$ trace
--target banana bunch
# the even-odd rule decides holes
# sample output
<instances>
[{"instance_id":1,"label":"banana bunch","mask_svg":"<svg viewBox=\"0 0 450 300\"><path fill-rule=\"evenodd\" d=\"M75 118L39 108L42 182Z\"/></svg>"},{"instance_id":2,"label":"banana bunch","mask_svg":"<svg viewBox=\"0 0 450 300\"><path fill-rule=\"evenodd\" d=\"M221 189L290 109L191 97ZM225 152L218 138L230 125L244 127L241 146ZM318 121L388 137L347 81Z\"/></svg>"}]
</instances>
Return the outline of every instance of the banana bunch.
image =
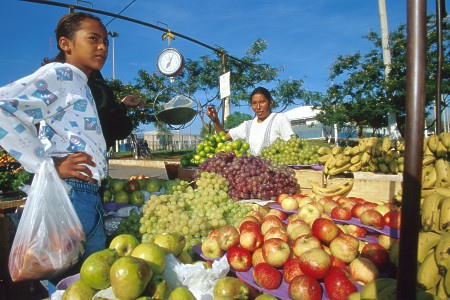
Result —
<instances>
[{"instance_id":1,"label":"banana bunch","mask_svg":"<svg viewBox=\"0 0 450 300\"><path fill-rule=\"evenodd\" d=\"M438 135L434 134L429 137L424 138L423 151L424 154L422 164L423 164L422 171L422 194L434 193L434 191L428 191L429 189L440 188L446 188L450 187L450 169L448 152L450 148L446 147L450 145L450 133L445 132Z\"/></svg>"},{"instance_id":2,"label":"banana bunch","mask_svg":"<svg viewBox=\"0 0 450 300\"><path fill-rule=\"evenodd\" d=\"M385 300L397 300L397 280L392 278L379 278L363 286L361 291L350 295L349 299L362 299ZM416 288L416 299L433 299L433 295L419 288Z\"/></svg>"},{"instance_id":3,"label":"banana bunch","mask_svg":"<svg viewBox=\"0 0 450 300\"><path fill-rule=\"evenodd\" d=\"M351 190L353 186L353 179L349 179L335 186L327 187L322 187L318 184L314 182L310 181L309 182L312 188L312 192L316 195L318 195L324 197L331 197L343 195L351 191Z\"/></svg>"}]
</instances>

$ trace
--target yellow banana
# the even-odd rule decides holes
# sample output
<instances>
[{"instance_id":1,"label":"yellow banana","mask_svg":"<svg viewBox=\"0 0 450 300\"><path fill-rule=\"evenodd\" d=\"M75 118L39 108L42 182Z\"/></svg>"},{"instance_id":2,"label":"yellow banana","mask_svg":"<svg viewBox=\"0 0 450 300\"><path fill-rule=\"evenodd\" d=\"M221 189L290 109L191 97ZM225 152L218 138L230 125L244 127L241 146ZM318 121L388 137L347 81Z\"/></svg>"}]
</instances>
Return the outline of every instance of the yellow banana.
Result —
<instances>
[{"instance_id":1,"label":"yellow banana","mask_svg":"<svg viewBox=\"0 0 450 300\"><path fill-rule=\"evenodd\" d=\"M382 140L382 143L381 148L382 152L387 153L391 148L391 141L389 137L385 136Z\"/></svg>"},{"instance_id":2,"label":"yellow banana","mask_svg":"<svg viewBox=\"0 0 450 300\"><path fill-rule=\"evenodd\" d=\"M355 164L360 162L361 161L361 157L358 153L357 155L353 156L350 161L352 164Z\"/></svg>"},{"instance_id":3,"label":"yellow banana","mask_svg":"<svg viewBox=\"0 0 450 300\"><path fill-rule=\"evenodd\" d=\"M398 171L401 173L403 173L404 169L404 164L403 163L399 163L398 166Z\"/></svg>"},{"instance_id":4,"label":"yellow banana","mask_svg":"<svg viewBox=\"0 0 450 300\"><path fill-rule=\"evenodd\" d=\"M442 277L438 284L438 286L436 288L436 296L440 299L448 299L448 296L445 287L445 277Z\"/></svg>"},{"instance_id":5,"label":"yellow banana","mask_svg":"<svg viewBox=\"0 0 450 300\"><path fill-rule=\"evenodd\" d=\"M362 164L360 161L356 163L351 165L349 169L349 171L353 172L357 172L361 170L362 166Z\"/></svg>"},{"instance_id":6,"label":"yellow banana","mask_svg":"<svg viewBox=\"0 0 450 300\"><path fill-rule=\"evenodd\" d=\"M350 146L346 146L343 151L342 153L345 155L350 156L352 152L352 147Z\"/></svg>"},{"instance_id":7,"label":"yellow banana","mask_svg":"<svg viewBox=\"0 0 450 300\"><path fill-rule=\"evenodd\" d=\"M438 135L434 134L432 134L428 139L428 146L433 153L436 152L438 146L439 140L439 139Z\"/></svg>"},{"instance_id":8,"label":"yellow banana","mask_svg":"<svg viewBox=\"0 0 450 300\"><path fill-rule=\"evenodd\" d=\"M424 260L427 255L430 251L432 249L436 246L440 239L441 235L437 233L430 231L426 232L419 232L418 237L418 247L417 260L420 265Z\"/></svg>"},{"instance_id":9,"label":"yellow banana","mask_svg":"<svg viewBox=\"0 0 450 300\"><path fill-rule=\"evenodd\" d=\"M423 142L423 150L424 154L426 152L428 147L428 143L429 137L424 137Z\"/></svg>"},{"instance_id":10,"label":"yellow banana","mask_svg":"<svg viewBox=\"0 0 450 300\"><path fill-rule=\"evenodd\" d=\"M450 297L450 272L447 272L445 276L444 282L444 286L448 297L449 295Z\"/></svg>"},{"instance_id":11,"label":"yellow banana","mask_svg":"<svg viewBox=\"0 0 450 300\"><path fill-rule=\"evenodd\" d=\"M441 187L448 187L450 186L449 175L450 173L448 161L442 158L440 158L435 162L436 176L436 185L434 186Z\"/></svg>"},{"instance_id":12,"label":"yellow banana","mask_svg":"<svg viewBox=\"0 0 450 300\"><path fill-rule=\"evenodd\" d=\"M361 151L360 150L360 146L358 145L353 147L352 147L351 151L351 155L355 156L356 155L360 156L358 155Z\"/></svg>"},{"instance_id":13,"label":"yellow banana","mask_svg":"<svg viewBox=\"0 0 450 300\"><path fill-rule=\"evenodd\" d=\"M381 155L382 151L382 145L381 140L377 140L376 144L372 147L372 155L373 157L377 157Z\"/></svg>"},{"instance_id":14,"label":"yellow banana","mask_svg":"<svg viewBox=\"0 0 450 300\"><path fill-rule=\"evenodd\" d=\"M321 147L317 150L318 154L323 155L325 155L332 154L331 149L329 147L325 147L323 146Z\"/></svg>"},{"instance_id":15,"label":"yellow banana","mask_svg":"<svg viewBox=\"0 0 450 300\"><path fill-rule=\"evenodd\" d=\"M434 165L430 164L422 168L422 188L430 188L435 186L437 178L437 174Z\"/></svg>"},{"instance_id":16,"label":"yellow banana","mask_svg":"<svg viewBox=\"0 0 450 300\"><path fill-rule=\"evenodd\" d=\"M446 132L441 132L443 133L439 134L439 138L443 145L448 149L450 148L450 133Z\"/></svg>"},{"instance_id":17,"label":"yellow banana","mask_svg":"<svg viewBox=\"0 0 450 300\"><path fill-rule=\"evenodd\" d=\"M328 169L329 169L333 168L336 164L337 160L336 156L333 155L332 157L327 160L326 164L329 164L327 165Z\"/></svg>"},{"instance_id":18,"label":"yellow banana","mask_svg":"<svg viewBox=\"0 0 450 300\"><path fill-rule=\"evenodd\" d=\"M442 276L440 275L437 263L435 257L435 252L431 251L425 258L423 262L419 267L417 274L417 283L420 288L424 290L428 290L432 288L435 288Z\"/></svg>"},{"instance_id":19,"label":"yellow banana","mask_svg":"<svg viewBox=\"0 0 450 300\"><path fill-rule=\"evenodd\" d=\"M426 196L423 201L421 212L421 219L422 227L423 231L431 231L439 228L439 219L440 215L439 208L440 201L445 197L439 194L431 194L433 195Z\"/></svg>"},{"instance_id":20,"label":"yellow banana","mask_svg":"<svg viewBox=\"0 0 450 300\"><path fill-rule=\"evenodd\" d=\"M438 146L436 152L436 157L439 158L444 158L447 154L447 149L440 140L438 143Z\"/></svg>"},{"instance_id":21,"label":"yellow banana","mask_svg":"<svg viewBox=\"0 0 450 300\"><path fill-rule=\"evenodd\" d=\"M388 166L389 168L390 173L393 174L397 174L399 170L398 169L398 165L396 161L391 161Z\"/></svg>"},{"instance_id":22,"label":"yellow banana","mask_svg":"<svg viewBox=\"0 0 450 300\"><path fill-rule=\"evenodd\" d=\"M364 152L361 156L361 162L363 165L367 165L369 162L371 158L371 155L366 152Z\"/></svg>"},{"instance_id":23,"label":"yellow banana","mask_svg":"<svg viewBox=\"0 0 450 300\"><path fill-rule=\"evenodd\" d=\"M374 173L379 171L379 168L377 164L376 164L371 161L369 161L369 169L371 172L375 172Z\"/></svg>"},{"instance_id":24,"label":"yellow banana","mask_svg":"<svg viewBox=\"0 0 450 300\"><path fill-rule=\"evenodd\" d=\"M445 197L441 202L439 222L439 230L441 231L445 231L450 232L450 197Z\"/></svg>"},{"instance_id":25,"label":"yellow banana","mask_svg":"<svg viewBox=\"0 0 450 300\"><path fill-rule=\"evenodd\" d=\"M387 165L384 163L380 163L379 162L378 167L381 172L386 174L389 173L389 169Z\"/></svg>"},{"instance_id":26,"label":"yellow banana","mask_svg":"<svg viewBox=\"0 0 450 300\"><path fill-rule=\"evenodd\" d=\"M351 190L353 186L353 179L349 179L335 186L327 187L322 187L318 184L314 182L310 181L309 182L312 188L312 190L314 194L326 197L331 197L345 194Z\"/></svg>"},{"instance_id":27,"label":"yellow banana","mask_svg":"<svg viewBox=\"0 0 450 300\"><path fill-rule=\"evenodd\" d=\"M360 299L372 299L377 300L377 299L381 300L383 299L379 297L381 291L390 287L396 287L397 283L397 280L392 278L378 278L368 283L362 288L360 296Z\"/></svg>"},{"instance_id":28,"label":"yellow banana","mask_svg":"<svg viewBox=\"0 0 450 300\"><path fill-rule=\"evenodd\" d=\"M332 158L332 155L330 154L325 154L327 155L320 156L318 160L319 164L324 164L326 163L328 159Z\"/></svg>"},{"instance_id":29,"label":"yellow banana","mask_svg":"<svg viewBox=\"0 0 450 300\"><path fill-rule=\"evenodd\" d=\"M332 151L333 156L334 155L338 155L336 154L342 153L342 148L339 146L334 146L331 151Z\"/></svg>"},{"instance_id":30,"label":"yellow banana","mask_svg":"<svg viewBox=\"0 0 450 300\"><path fill-rule=\"evenodd\" d=\"M337 160L335 167L339 168L349 163L350 163L351 159L351 157L349 156L341 155Z\"/></svg>"},{"instance_id":31,"label":"yellow banana","mask_svg":"<svg viewBox=\"0 0 450 300\"><path fill-rule=\"evenodd\" d=\"M328 175L332 176L343 173L348 170L351 166L351 164L349 163L346 164L340 167L336 167L328 170Z\"/></svg>"},{"instance_id":32,"label":"yellow banana","mask_svg":"<svg viewBox=\"0 0 450 300\"><path fill-rule=\"evenodd\" d=\"M422 167L427 166L434 163L436 161L436 157L433 155L424 155L424 157L422 163Z\"/></svg>"},{"instance_id":33,"label":"yellow banana","mask_svg":"<svg viewBox=\"0 0 450 300\"><path fill-rule=\"evenodd\" d=\"M445 275L450 266L450 232L447 232L443 233L440 240L436 246L434 253L434 258L438 268L439 268L439 274Z\"/></svg>"},{"instance_id":34,"label":"yellow banana","mask_svg":"<svg viewBox=\"0 0 450 300\"><path fill-rule=\"evenodd\" d=\"M435 189L437 193L441 194L441 195L450 197L450 188L436 187L433 188Z\"/></svg>"}]
</instances>

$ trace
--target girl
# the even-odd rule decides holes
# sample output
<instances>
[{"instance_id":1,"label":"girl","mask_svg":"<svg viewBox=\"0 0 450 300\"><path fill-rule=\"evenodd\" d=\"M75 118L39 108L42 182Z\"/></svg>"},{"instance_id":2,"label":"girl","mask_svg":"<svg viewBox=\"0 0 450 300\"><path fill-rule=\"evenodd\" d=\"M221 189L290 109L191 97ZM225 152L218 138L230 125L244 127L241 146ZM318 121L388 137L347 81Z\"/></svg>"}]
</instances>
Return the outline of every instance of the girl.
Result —
<instances>
[{"instance_id":1,"label":"girl","mask_svg":"<svg viewBox=\"0 0 450 300\"><path fill-rule=\"evenodd\" d=\"M86 236L87 242L84 258L97 251L104 249L106 239L102 224L102 208L98 191L100 182L107 172L106 155L106 147L93 98L87 84L88 78L91 72L102 69L108 54L108 42L106 29L98 17L84 13L74 13L63 16L57 24L56 35L60 52L58 56L62 58L65 63L56 62L45 65L32 74L0 88L0 145L23 165L26 170L33 173L37 172L42 161L51 156L57 172L72 188L69 196L79 217Z\"/></svg>"}]
</instances>

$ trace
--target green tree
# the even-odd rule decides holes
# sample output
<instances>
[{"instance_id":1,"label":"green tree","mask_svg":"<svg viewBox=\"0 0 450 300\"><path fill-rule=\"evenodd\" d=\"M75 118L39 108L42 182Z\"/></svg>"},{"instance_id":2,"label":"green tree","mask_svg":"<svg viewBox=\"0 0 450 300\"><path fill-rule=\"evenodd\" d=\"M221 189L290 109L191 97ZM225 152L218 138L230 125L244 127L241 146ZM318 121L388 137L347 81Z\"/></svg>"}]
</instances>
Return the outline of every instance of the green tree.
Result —
<instances>
[{"instance_id":1,"label":"green tree","mask_svg":"<svg viewBox=\"0 0 450 300\"><path fill-rule=\"evenodd\" d=\"M238 112L234 112L228 116L224 124L224 128L227 129L233 128L238 126L247 120L251 120L252 118L252 116L248 114Z\"/></svg>"}]
</instances>

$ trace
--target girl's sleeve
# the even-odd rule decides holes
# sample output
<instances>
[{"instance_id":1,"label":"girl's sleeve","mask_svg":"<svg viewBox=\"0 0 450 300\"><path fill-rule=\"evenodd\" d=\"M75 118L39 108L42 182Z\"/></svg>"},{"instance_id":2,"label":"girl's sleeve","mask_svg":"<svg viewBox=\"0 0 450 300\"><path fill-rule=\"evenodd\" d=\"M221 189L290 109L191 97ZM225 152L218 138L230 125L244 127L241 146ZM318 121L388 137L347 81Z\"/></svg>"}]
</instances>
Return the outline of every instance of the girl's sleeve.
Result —
<instances>
[{"instance_id":1,"label":"girl's sleeve","mask_svg":"<svg viewBox=\"0 0 450 300\"><path fill-rule=\"evenodd\" d=\"M63 68L47 68L43 67L33 74L18 80L6 86L0 88L0 145L12 156L22 164L27 171L34 173L38 171L41 163L45 158L45 149L38 137L36 124L43 120L47 119L56 114L63 111L65 105L62 93L61 82L67 79L67 70ZM58 69L60 69L60 74L58 74Z\"/></svg>"},{"instance_id":2,"label":"girl's sleeve","mask_svg":"<svg viewBox=\"0 0 450 300\"><path fill-rule=\"evenodd\" d=\"M289 120L285 114L280 113L278 114L277 114L279 118L280 130L280 135L282 139L286 141L290 139L291 135L293 135L294 134L291 124Z\"/></svg>"}]
</instances>

